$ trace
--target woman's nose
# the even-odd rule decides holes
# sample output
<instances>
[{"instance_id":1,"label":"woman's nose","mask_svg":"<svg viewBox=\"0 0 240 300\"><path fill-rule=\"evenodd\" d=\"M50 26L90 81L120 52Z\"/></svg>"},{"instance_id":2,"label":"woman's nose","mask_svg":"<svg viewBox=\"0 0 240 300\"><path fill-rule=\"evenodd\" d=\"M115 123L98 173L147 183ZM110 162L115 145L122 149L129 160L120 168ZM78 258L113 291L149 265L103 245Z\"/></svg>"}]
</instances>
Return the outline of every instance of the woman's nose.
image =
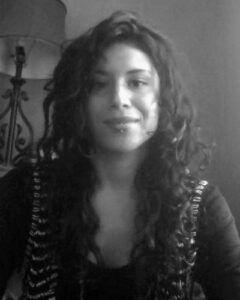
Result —
<instances>
[{"instance_id":1,"label":"woman's nose","mask_svg":"<svg viewBox=\"0 0 240 300\"><path fill-rule=\"evenodd\" d=\"M119 108L120 107L128 107L131 105L130 94L126 86L122 83L118 83L114 85L112 93L111 106Z\"/></svg>"}]
</instances>

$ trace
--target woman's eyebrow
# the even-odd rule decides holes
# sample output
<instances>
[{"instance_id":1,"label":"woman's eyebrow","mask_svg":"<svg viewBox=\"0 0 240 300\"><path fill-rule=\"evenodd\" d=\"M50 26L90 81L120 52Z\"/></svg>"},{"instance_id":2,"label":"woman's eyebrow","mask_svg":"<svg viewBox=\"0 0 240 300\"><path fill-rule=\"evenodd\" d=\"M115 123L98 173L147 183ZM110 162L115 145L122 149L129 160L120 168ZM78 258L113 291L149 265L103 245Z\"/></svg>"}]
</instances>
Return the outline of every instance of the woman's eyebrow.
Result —
<instances>
[{"instance_id":1,"label":"woman's eyebrow","mask_svg":"<svg viewBox=\"0 0 240 300\"><path fill-rule=\"evenodd\" d=\"M108 72L102 69L96 69L93 71L93 75L108 75Z\"/></svg>"},{"instance_id":2,"label":"woman's eyebrow","mask_svg":"<svg viewBox=\"0 0 240 300\"><path fill-rule=\"evenodd\" d=\"M150 69L133 69L131 70L130 70L126 73L130 74L143 73L145 73L152 74L152 70Z\"/></svg>"},{"instance_id":3,"label":"woman's eyebrow","mask_svg":"<svg viewBox=\"0 0 240 300\"><path fill-rule=\"evenodd\" d=\"M153 73L151 69L141 69L135 68L137 69L129 69L131 70L127 71L127 75L128 74L132 75L130 74L146 73L150 75L152 75L152 73ZM110 73L106 70L102 69L96 69L93 71L93 75L107 75Z\"/></svg>"}]
</instances>

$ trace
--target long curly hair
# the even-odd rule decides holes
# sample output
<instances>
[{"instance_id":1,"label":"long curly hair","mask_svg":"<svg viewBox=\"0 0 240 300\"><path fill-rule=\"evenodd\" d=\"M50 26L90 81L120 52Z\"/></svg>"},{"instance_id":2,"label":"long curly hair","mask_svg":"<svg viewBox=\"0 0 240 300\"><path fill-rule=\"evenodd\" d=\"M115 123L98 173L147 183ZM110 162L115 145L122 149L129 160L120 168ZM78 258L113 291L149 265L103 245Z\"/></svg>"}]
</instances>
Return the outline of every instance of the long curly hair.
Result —
<instances>
[{"instance_id":1,"label":"long curly hair","mask_svg":"<svg viewBox=\"0 0 240 300\"><path fill-rule=\"evenodd\" d=\"M63 229L61 234L65 240L65 249L62 254L66 263L66 267L75 265L69 263L68 253L74 248L77 257L86 258L89 251L94 253L99 263L101 262L101 254L94 242L94 236L100 223L91 205L90 199L96 185L96 175L89 156L91 146L86 115L86 107L92 84L92 71L106 49L113 44L118 42L134 45L148 55L157 70L160 79L159 116L159 123L156 131L149 141L149 152L139 168L134 182L138 201L136 220L136 229L137 233L136 242L131 253L131 258L139 267L137 279L139 287L145 274L158 274L160 269L167 274L172 274L179 266L179 237L190 237L192 220L191 215L190 199L193 188L208 160L208 149L200 140L197 127L194 121L194 111L182 82L174 56L171 42L164 36L139 21L135 14L121 11L114 14L69 43L64 49L61 60L55 69L52 80L47 84L48 94L44 103L45 125L44 135L39 144L39 156L43 156L45 160L50 160L53 154L57 156L61 167L54 167L52 193L53 205L62 205L65 216L63 221ZM61 185L57 178L61 175Z\"/></svg>"}]
</instances>

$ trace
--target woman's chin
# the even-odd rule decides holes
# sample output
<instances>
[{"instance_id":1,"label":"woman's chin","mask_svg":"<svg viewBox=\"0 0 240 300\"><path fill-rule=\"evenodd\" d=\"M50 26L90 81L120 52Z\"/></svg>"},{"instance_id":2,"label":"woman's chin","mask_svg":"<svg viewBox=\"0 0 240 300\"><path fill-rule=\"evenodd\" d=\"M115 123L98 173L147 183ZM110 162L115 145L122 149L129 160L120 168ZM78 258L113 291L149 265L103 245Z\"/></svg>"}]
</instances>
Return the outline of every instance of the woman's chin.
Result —
<instances>
[{"instance_id":1,"label":"woman's chin","mask_svg":"<svg viewBox=\"0 0 240 300\"><path fill-rule=\"evenodd\" d=\"M99 147L97 148L102 152L106 152L114 154L125 154L136 153L141 150L143 149L146 144L146 142L135 141L133 140L128 141L124 140L126 141L117 141L110 143L102 145Z\"/></svg>"}]
</instances>

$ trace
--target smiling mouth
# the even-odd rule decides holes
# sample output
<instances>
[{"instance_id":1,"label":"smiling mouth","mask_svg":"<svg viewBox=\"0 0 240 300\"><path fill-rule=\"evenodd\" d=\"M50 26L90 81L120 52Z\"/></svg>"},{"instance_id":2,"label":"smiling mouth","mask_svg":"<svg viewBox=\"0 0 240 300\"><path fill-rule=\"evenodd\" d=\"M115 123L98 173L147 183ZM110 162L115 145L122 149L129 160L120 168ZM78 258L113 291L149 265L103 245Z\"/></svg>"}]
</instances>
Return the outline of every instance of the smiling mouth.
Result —
<instances>
[{"instance_id":1,"label":"smiling mouth","mask_svg":"<svg viewBox=\"0 0 240 300\"><path fill-rule=\"evenodd\" d=\"M122 132L126 131L131 125L139 122L139 119L131 117L120 117L118 118L111 118L104 121L105 124L114 130Z\"/></svg>"},{"instance_id":2,"label":"smiling mouth","mask_svg":"<svg viewBox=\"0 0 240 300\"><path fill-rule=\"evenodd\" d=\"M121 117L117 118L112 118L108 119L105 121L103 122L106 124L113 125L124 124L135 123L139 122L139 119L131 117Z\"/></svg>"}]
</instances>

